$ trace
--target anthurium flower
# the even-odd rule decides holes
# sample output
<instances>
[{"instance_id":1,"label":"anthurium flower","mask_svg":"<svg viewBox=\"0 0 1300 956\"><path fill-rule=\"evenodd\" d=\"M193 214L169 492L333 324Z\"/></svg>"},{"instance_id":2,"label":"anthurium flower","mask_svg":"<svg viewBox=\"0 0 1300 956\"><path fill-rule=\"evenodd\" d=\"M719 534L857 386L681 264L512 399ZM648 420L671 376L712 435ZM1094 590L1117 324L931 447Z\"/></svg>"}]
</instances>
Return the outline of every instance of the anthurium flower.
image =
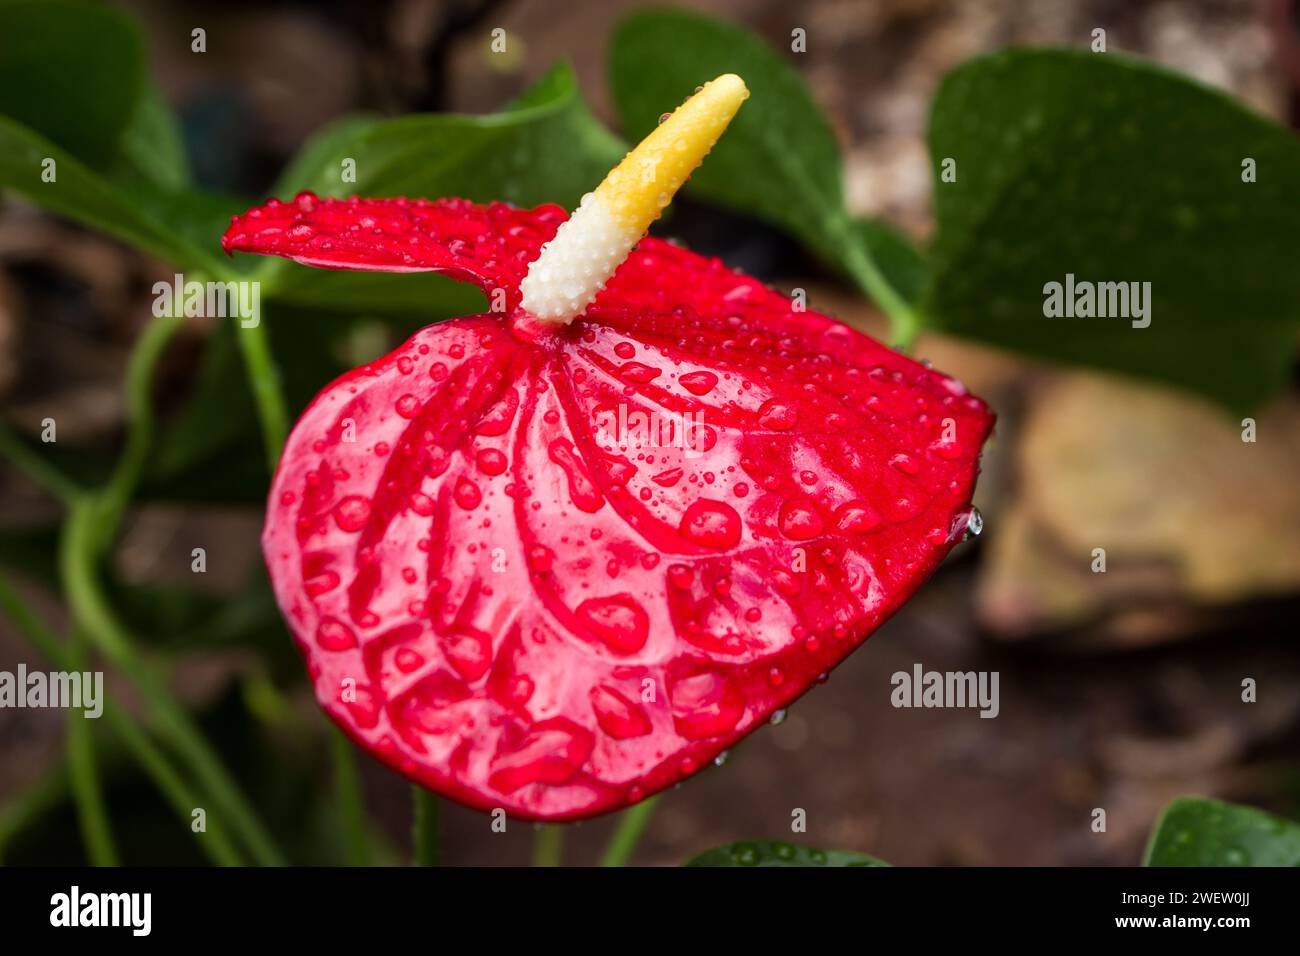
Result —
<instances>
[{"instance_id":1,"label":"anthurium flower","mask_svg":"<svg viewBox=\"0 0 1300 956\"><path fill-rule=\"evenodd\" d=\"M306 659L321 707L360 745L415 781L472 806L534 819L567 820L627 806L693 773L803 693L887 619L937 566L968 526L979 451L993 423L987 407L956 382L714 260L643 234L713 144L748 94L739 78L725 75L702 88L628 156L572 215L550 204L529 210L457 199L275 199L236 218L224 238L225 249L278 255L325 268L442 272L480 285L498 310L426 327L391 354L346 374L323 390L294 426L271 491L262 545L279 605Z\"/></svg>"}]
</instances>

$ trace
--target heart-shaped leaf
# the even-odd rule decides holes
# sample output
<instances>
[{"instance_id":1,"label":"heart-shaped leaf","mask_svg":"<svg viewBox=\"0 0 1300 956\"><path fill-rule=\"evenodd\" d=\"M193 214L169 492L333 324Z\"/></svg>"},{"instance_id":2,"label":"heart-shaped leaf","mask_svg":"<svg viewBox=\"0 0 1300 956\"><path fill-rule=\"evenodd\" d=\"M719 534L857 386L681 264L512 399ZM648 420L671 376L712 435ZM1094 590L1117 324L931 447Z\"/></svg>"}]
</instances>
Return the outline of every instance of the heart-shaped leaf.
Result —
<instances>
[{"instance_id":1,"label":"heart-shaped leaf","mask_svg":"<svg viewBox=\"0 0 1300 956\"><path fill-rule=\"evenodd\" d=\"M185 237L159 214L171 200L159 194L148 199L96 173L79 160L8 117L0 116L0 187L13 189L42 207L116 237L166 261L219 274L228 273L231 268L214 249L207 249ZM51 181L42 180L42 172L51 167L58 179ZM179 207L171 206L172 214L185 215Z\"/></svg>"},{"instance_id":2,"label":"heart-shaped leaf","mask_svg":"<svg viewBox=\"0 0 1300 956\"><path fill-rule=\"evenodd\" d=\"M759 840L740 842L717 847L691 859L685 866L702 867L885 867L891 865L874 857L851 851L825 850L777 841Z\"/></svg>"},{"instance_id":3,"label":"heart-shaped leaf","mask_svg":"<svg viewBox=\"0 0 1300 956\"><path fill-rule=\"evenodd\" d=\"M897 229L879 220L859 219L854 222L854 230L860 243L894 289L909 303L918 303L923 296L929 277L928 265L926 260L911 241Z\"/></svg>"},{"instance_id":4,"label":"heart-shaped leaf","mask_svg":"<svg viewBox=\"0 0 1300 956\"><path fill-rule=\"evenodd\" d=\"M190 183L189 163L179 124L176 117L157 89L150 85L145 88L119 142L119 163L110 175L117 182L141 181L167 191L183 191Z\"/></svg>"},{"instance_id":5,"label":"heart-shaped leaf","mask_svg":"<svg viewBox=\"0 0 1300 956\"><path fill-rule=\"evenodd\" d=\"M222 200L186 188L187 169L175 122L160 97L145 81L142 42L131 20L103 6L69 2L18 0L0 3L0 188L13 189L44 208L122 239L166 261L224 276L233 271L211 242L232 211Z\"/></svg>"},{"instance_id":6,"label":"heart-shaped leaf","mask_svg":"<svg viewBox=\"0 0 1300 956\"><path fill-rule=\"evenodd\" d=\"M330 128L308 147L275 188L281 197L305 190L324 196L354 195L428 197L459 196L478 201L502 200L525 206L551 201L572 209L622 155L625 147L592 116L581 97L571 68L562 64L551 71L514 107L493 115L419 114L379 121L356 118ZM355 173L355 179L342 177L345 170Z\"/></svg>"},{"instance_id":7,"label":"heart-shaped leaf","mask_svg":"<svg viewBox=\"0 0 1300 956\"><path fill-rule=\"evenodd\" d=\"M796 236L828 262L845 270L867 293L878 299L891 290L903 298L918 285L911 273L918 260L897 250L907 240L883 227L859 227L845 209L840 171L841 157L832 130L800 75L759 37L734 24L682 10L658 9L635 12L620 23L611 45L610 84L627 137L636 141L654 128L666 104L680 103L700 84L724 71L744 76L752 95L708 157L709 161L693 174L687 190L736 209L764 218ZM882 290L874 275L877 270L886 277L888 290ZM879 301L882 306L893 313L893 302Z\"/></svg>"},{"instance_id":8,"label":"heart-shaped leaf","mask_svg":"<svg viewBox=\"0 0 1300 956\"><path fill-rule=\"evenodd\" d=\"M386 121L356 116L335 123L309 143L281 177L273 194L288 197L306 189L324 196L368 195L426 197L460 196L481 201L502 200L525 206L551 201L572 209L622 155L625 147L594 118L581 98L572 69L561 63L507 110L486 117L449 114L414 115ZM327 295L333 307L398 312L425 294L434 307L431 319L466 304L465 293L451 291L445 279L431 274L402 280L362 273L341 277L315 272L276 259L265 264L260 273L271 296L283 294L297 303L310 304Z\"/></svg>"},{"instance_id":9,"label":"heart-shaped leaf","mask_svg":"<svg viewBox=\"0 0 1300 956\"><path fill-rule=\"evenodd\" d=\"M143 44L130 19L104 5L50 0L11 0L0 4L0 113L23 125L95 169L105 170L117 154L119 141L135 111L144 87Z\"/></svg>"},{"instance_id":10,"label":"heart-shaped leaf","mask_svg":"<svg viewBox=\"0 0 1300 956\"><path fill-rule=\"evenodd\" d=\"M1206 798L1184 797L1173 801L1162 815L1151 836L1144 862L1146 866L1224 866L1289 867L1300 866L1300 824L1279 818L1255 809Z\"/></svg>"},{"instance_id":11,"label":"heart-shaped leaf","mask_svg":"<svg viewBox=\"0 0 1300 956\"><path fill-rule=\"evenodd\" d=\"M950 331L1037 355L1159 379L1203 393L1232 408L1247 409L1273 394L1289 376L1300 319L1300 272L1293 267L1300 244L1300 143L1293 134L1255 115L1224 95L1152 65L1114 54L1020 49L962 65L946 77L933 106L929 135L939 230L930 256L934 279L926 307L930 319ZM1065 299L1067 283L1124 283L1124 288L1091 289L1094 316L1104 296L1112 317L1047 317L1048 283L1059 283ZM1147 283L1146 318L1136 317L1130 283ZM1077 315L1087 307L1085 288L1075 285L1075 308L1064 315Z\"/></svg>"}]
</instances>

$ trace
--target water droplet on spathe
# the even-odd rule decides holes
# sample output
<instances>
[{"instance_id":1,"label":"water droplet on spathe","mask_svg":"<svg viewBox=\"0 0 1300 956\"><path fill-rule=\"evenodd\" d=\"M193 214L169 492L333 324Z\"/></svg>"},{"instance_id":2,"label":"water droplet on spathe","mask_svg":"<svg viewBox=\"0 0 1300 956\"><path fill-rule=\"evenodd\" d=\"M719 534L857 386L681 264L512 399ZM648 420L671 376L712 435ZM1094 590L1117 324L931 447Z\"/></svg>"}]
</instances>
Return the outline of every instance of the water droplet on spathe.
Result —
<instances>
[{"instance_id":1,"label":"water droplet on spathe","mask_svg":"<svg viewBox=\"0 0 1300 956\"><path fill-rule=\"evenodd\" d=\"M722 550L732 547L739 542L743 528L742 520L735 509L723 502L701 498L688 507L684 513L680 525L681 533L690 540L706 547Z\"/></svg>"},{"instance_id":2,"label":"water droplet on spathe","mask_svg":"<svg viewBox=\"0 0 1300 956\"><path fill-rule=\"evenodd\" d=\"M649 631L649 619L645 609L628 594L619 594L608 597L587 599L575 609L578 616L605 644L618 653L628 654L639 650L645 645Z\"/></svg>"},{"instance_id":3,"label":"water droplet on spathe","mask_svg":"<svg viewBox=\"0 0 1300 956\"><path fill-rule=\"evenodd\" d=\"M678 382L688 391L697 396L707 395L717 385L718 376L711 372L702 370L685 374L678 378Z\"/></svg>"},{"instance_id":4,"label":"water droplet on spathe","mask_svg":"<svg viewBox=\"0 0 1300 956\"><path fill-rule=\"evenodd\" d=\"M482 494L477 484L467 478L461 478L456 483L453 496L457 504L465 510L472 510L480 504L482 499Z\"/></svg>"},{"instance_id":5,"label":"water droplet on spathe","mask_svg":"<svg viewBox=\"0 0 1300 956\"><path fill-rule=\"evenodd\" d=\"M542 545L537 545L529 549L527 556L529 567L535 572L541 574L550 572L553 566L555 555L551 549Z\"/></svg>"},{"instance_id":6,"label":"water droplet on spathe","mask_svg":"<svg viewBox=\"0 0 1300 956\"><path fill-rule=\"evenodd\" d=\"M347 532L355 532L361 530L369 520L371 508L369 499L362 496L355 495L344 498L338 502L333 511L335 522L340 529Z\"/></svg>"}]
</instances>

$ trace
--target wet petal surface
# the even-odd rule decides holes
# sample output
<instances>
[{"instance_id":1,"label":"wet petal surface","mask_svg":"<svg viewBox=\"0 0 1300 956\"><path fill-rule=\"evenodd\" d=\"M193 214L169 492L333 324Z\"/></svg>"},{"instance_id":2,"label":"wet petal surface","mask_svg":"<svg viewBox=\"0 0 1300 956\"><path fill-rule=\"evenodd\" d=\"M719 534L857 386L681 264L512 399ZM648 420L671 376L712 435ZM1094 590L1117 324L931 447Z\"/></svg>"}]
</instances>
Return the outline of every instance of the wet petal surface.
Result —
<instances>
[{"instance_id":1,"label":"wet petal surface","mask_svg":"<svg viewBox=\"0 0 1300 956\"><path fill-rule=\"evenodd\" d=\"M395 352L342 377L323 391L294 428L272 489L263 543L278 601L307 660L318 699L352 737L402 773L470 805L538 819L567 819L624 807L692 773L816 683L911 595L965 531L981 445L992 426L992 414L955 382L818 313L792 310L790 300L722 264L649 238L632 253L583 317L556 331L519 312L462 318L424 329ZM550 207L529 230L535 236L549 228Z\"/></svg>"}]
</instances>

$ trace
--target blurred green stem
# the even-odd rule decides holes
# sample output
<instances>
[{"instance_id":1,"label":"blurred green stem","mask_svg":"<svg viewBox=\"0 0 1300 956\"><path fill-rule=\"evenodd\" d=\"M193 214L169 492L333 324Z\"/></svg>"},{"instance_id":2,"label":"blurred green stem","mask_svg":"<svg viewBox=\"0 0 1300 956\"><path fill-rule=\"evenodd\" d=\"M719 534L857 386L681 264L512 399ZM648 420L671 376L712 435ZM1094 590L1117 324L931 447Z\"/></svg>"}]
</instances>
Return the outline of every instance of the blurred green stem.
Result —
<instances>
[{"instance_id":1,"label":"blurred green stem","mask_svg":"<svg viewBox=\"0 0 1300 956\"><path fill-rule=\"evenodd\" d=\"M628 809L621 815L617 828L611 836L600 862L601 867L615 867L624 866L634 851L650 819L661 796L655 795Z\"/></svg>"},{"instance_id":2,"label":"blurred green stem","mask_svg":"<svg viewBox=\"0 0 1300 956\"><path fill-rule=\"evenodd\" d=\"M76 484L64 475L44 458L28 447L26 443L7 426L0 422L0 453L36 484L66 503L81 492Z\"/></svg>"},{"instance_id":3,"label":"blurred green stem","mask_svg":"<svg viewBox=\"0 0 1300 956\"><path fill-rule=\"evenodd\" d=\"M288 415L265 326L259 317L257 324L252 326L239 326L236 335L245 365L262 430L269 469L274 474L288 433Z\"/></svg>"},{"instance_id":4,"label":"blurred green stem","mask_svg":"<svg viewBox=\"0 0 1300 956\"><path fill-rule=\"evenodd\" d=\"M58 766L45 774L33 784L0 807L0 864L3 864L13 837L34 824L66 799L70 789L67 766Z\"/></svg>"},{"instance_id":5,"label":"blurred green stem","mask_svg":"<svg viewBox=\"0 0 1300 956\"><path fill-rule=\"evenodd\" d=\"M417 784L412 784L413 814L413 836L414 862L416 866L430 867L439 865L440 858L439 835L439 803L436 795Z\"/></svg>"},{"instance_id":6,"label":"blurred green stem","mask_svg":"<svg viewBox=\"0 0 1300 956\"><path fill-rule=\"evenodd\" d=\"M536 867L557 867L562 865L562 859L564 831L560 825L548 824L539 826L535 834L533 846L532 865Z\"/></svg>"},{"instance_id":7,"label":"blurred green stem","mask_svg":"<svg viewBox=\"0 0 1300 956\"><path fill-rule=\"evenodd\" d=\"M83 710L69 709L66 724L68 758L71 787L80 827L88 858L93 866L118 866L119 859L106 810L101 779L95 757L95 744L89 719ZM83 642L75 633L72 640L72 666L67 670L84 671L86 654Z\"/></svg>"},{"instance_id":8,"label":"blurred green stem","mask_svg":"<svg viewBox=\"0 0 1300 956\"><path fill-rule=\"evenodd\" d=\"M346 836L346 845L350 866L370 866L373 860L369 843L360 782L351 743L341 731L331 725L328 730L334 766L336 797Z\"/></svg>"},{"instance_id":9,"label":"blurred green stem","mask_svg":"<svg viewBox=\"0 0 1300 956\"><path fill-rule=\"evenodd\" d=\"M842 212L832 217L831 226L840 235L840 247L845 256L844 264L853 280L886 314L890 327L890 345L903 352L910 350L921 327L920 315L897 291L876 264L872 257L863 251L859 238L854 233L852 221Z\"/></svg>"},{"instance_id":10,"label":"blurred green stem","mask_svg":"<svg viewBox=\"0 0 1300 956\"><path fill-rule=\"evenodd\" d=\"M185 824L192 824L192 811L202 804L179 775L166 755L161 752L128 714L110 701L104 701L104 716L115 734L121 741L143 772L151 779ZM41 655L62 670L76 670L75 661L70 651L61 646L50 630L30 611L4 577L0 575L0 608ZM209 820L206 834L196 834L201 847L213 861L221 865L240 865L242 861L217 820Z\"/></svg>"},{"instance_id":11,"label":"blurred green stem","mask_svg":"<svg viewBox=\"0 0 1300 956\"><path fill-rule=\"evenodd\" d=\"M133 493L149 451L154 425L151 397L154 370L172 337L185 322L182 316L166 316L153 319L141 334L128 363L126 385L128 436L124 453L103 491L72 498L60 542L59 565L63 588L72 613L74 627L133 682L149 704L157 731L169 740L197 777L231 827L239 833L258 863L272 866L284 861L252 807L195 724L138 657L129 636L117 620L103 592L98 573L100 563L116 537L123 512Z\"/></svg>"},{"instance_id":12,"label":"blurred green stem","mask_svg":"<svg viewBox=\"0 0 1300 956\"><path fill-rule=\"evenodd\" d=\"M258 415L267 457L268 471L274 476L288 433L288 415L265 325L258 315L258 321L252 326L239 325L236 334ZM331 752L339 806L344 818L344 825L349 836L349 851L354 861L370 861L373 856L367 836L368 828L355 755L349 742L330 726L330 732L335 735L331 743Z\"/></svg>"},{"instance_id":13,"label":"blurred green stem","mask_svg":"<svg viewBox=\"0 0 1300 956\"><path fill-rule=\"evenodd\" d=\"M75 623L107 658L133 682L151 708L157 732L168 739L195 774L234 830L240 834L256 860L264 865L277 865L284 862L252 807L195 724L167 692L162 683L137 657L132 641L111 610L97 578L97 562L94 555L102 510L94 497L76 500L66 521L60 544L60 569L63 586Z\"/></svg>"},{"instance_id":14,"label":"blurred green stem","mask_svg":"<svg viewBox=\"0 0 1300 956\"><path fill-rule=\"evenodd\" d=\"M135 491L154 438L155 420L152 398L153 374L169 343L185 322L184 316L165 316L152 319L142 331L133 348L127 365L125 384L125 412L127 419L127 431L124 448L106 485L93 499L99 514L93 542L97 559L107 552L117 535L125 509Z\"/></svg>"}]
</instances>

